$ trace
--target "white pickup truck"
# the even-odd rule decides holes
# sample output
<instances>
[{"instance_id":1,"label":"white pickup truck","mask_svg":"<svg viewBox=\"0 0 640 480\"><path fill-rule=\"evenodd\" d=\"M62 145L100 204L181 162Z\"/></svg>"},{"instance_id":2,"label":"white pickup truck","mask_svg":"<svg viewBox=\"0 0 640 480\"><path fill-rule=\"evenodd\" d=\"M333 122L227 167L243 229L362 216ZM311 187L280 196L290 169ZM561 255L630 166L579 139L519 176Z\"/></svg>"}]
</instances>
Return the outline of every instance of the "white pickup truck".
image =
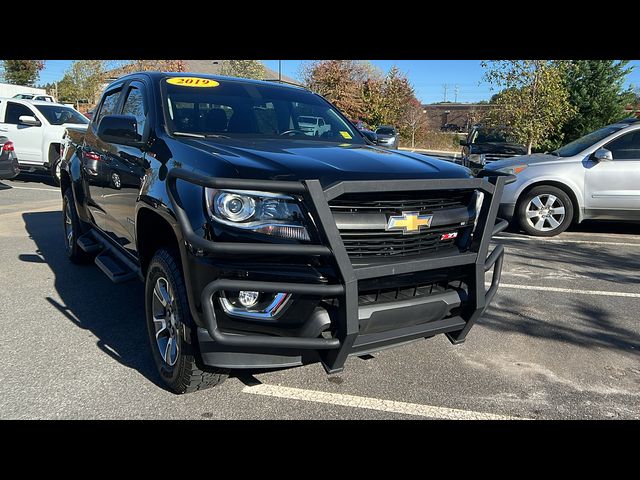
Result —
<instances>
[{"instance_id":1,"label":"white pickup truck","mask_svg":"<svg viewBox=\"0 0 640 480\"><path fill-rule=\"evenodd\" d=\"M22 171L32 171L46 169L51 173L55 182L59 183L60 172L59 165L61 146L66 127L71 125L86 128L89 120L73 108L60 104L43 101L35 101L10 98L0 98L0 134L8 137L13 141L16 155Z\"/></svg>"}]
</instances>

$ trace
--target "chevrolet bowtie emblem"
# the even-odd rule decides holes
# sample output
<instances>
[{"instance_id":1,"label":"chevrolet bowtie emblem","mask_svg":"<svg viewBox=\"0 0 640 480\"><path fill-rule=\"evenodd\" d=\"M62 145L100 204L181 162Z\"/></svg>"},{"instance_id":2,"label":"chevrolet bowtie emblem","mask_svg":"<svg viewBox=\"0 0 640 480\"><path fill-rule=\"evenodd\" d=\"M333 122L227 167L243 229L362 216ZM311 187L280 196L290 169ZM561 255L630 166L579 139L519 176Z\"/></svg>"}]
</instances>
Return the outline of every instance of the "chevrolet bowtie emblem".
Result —
<instances>
[{"instance_id":1,"label":"chevrolet bowtie emblem","mask_svg":"<svg viewBox=\"0 0 640 480\"><path fill-rule=\"evenodd\" d=\"M403 234L414 233L418 233L422 227L429 228L433 217L433 215L422 215L417 212L402 212L402 215L398 216L390 216L386 229L387 231L394 230L402 230Z\"/></svg>"}]
</instances>

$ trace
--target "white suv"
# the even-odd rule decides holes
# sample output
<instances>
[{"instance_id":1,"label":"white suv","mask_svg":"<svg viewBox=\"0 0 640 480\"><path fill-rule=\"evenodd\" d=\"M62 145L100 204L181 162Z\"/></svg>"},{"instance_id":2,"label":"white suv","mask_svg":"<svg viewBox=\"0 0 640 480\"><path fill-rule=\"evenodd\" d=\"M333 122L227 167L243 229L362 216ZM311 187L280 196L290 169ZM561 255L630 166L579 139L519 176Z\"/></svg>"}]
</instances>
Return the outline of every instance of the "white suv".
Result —
<instances>
[{"instance_id":1,"label":"white suv","mask_svg":"<svg viewBox=\"0 0 640 480\"><path fill-rule=\"evenodd\" d=\"M44 94L22 93L24 94L17 94L12 97L18 99L30 100L39 101L44 101L54 103L56 103L56 100L52 96Z\"/></svg>"},{"instance_id":2,"label":"white suv","mask_svg":"<svg viewBox=\"0 0 640 480\"><path fill-rule=\"evenodd\" d=\"M50 171L55 181L59 182L59 170L60 148L66 127L70 125L79 126L86 126L90 122L87 118L74 109L61 104L42 101L35 101L10 98L0 98L0 134L9 137L13 141L19 164L22 170L33 171L37 169L46 169Z\"/></svg>"}]
</instances>

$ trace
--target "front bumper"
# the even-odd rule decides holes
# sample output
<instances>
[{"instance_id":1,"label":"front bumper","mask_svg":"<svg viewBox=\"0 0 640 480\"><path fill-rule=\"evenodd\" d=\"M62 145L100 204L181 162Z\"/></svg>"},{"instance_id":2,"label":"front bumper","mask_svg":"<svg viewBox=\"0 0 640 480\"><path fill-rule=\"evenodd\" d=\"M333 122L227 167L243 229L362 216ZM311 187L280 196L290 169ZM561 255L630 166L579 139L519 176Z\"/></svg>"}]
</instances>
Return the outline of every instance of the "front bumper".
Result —
<instances>
[{"instance_id":1,"label":"front bumper","mask_svg":"<svg viewBox=\"0 0 640 480\"><path fill-rule=\"evenodd\" d=\"M416 339L443 333L455 344L463 342L469 331L495 295L500 279L504 250L500 244L488 255L490 237L508 226L506 221L495 222L503 187L512 177L501 174L470 179L432 180L389 180L377 182L347 181L323 189L318 179L294 182L229 179L214 179L175 167L167 175L167 186L172 206L189 249L215 255L274 255L322 257L332 265L338 278L332 283L313 283L245 280L234 278L218 278L208 283L202 290L200 298L206 328L198 328L198 335L203 362L212 366L232 368L262 368L288 366L318 361L331 373L341 371L348 355L359 355ZM328 202L342 194L372 191L408 191L476 188L484 192L484 199L470 249L420 257L404 257L398 261L368 264L354 264L347 254ZM313 216L322 244L295 244L213 242L197 235L193 229L179 199L176 186L178 179L208 188L258 190L301 195ZM214 304L215 295L222 290L250 290L264 292L285 292L337 300L337 306L331 311L330 329L321 334L322 327L327 325L326 315L321 312L310 316L303 328L290 335L273 335L224 331L219 325ZM385 277L452 268L465 268L465 290L451 290L410 301L373 306L359 305L359 283ZM494 268L489 289L485 288L485 273Z\"/></svg>"}]
</instances>

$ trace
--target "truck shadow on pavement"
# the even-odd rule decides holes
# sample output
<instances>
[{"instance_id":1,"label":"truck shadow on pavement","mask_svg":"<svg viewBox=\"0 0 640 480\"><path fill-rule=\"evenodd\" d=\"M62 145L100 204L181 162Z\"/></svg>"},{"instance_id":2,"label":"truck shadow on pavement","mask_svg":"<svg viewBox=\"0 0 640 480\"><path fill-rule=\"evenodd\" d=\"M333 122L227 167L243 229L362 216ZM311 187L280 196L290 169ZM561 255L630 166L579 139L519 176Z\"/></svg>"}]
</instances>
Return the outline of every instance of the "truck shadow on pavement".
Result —
<instances>
[{"instance_id":1,"label":"truck shadow on pavement","mask_svg":"<svg viewBox=\"0 0 640 480\"><path fill-rule=\"evenodd\" d=\"M123 284L113 284L94 264L82 265L72 264L66 257L61 227L62 219L60 211L26 213L22 215L27 231L36 244L38 255L28 254L19 255L21 260L27 262L47 262L55 276L55 289L61 301L47 295L46 300L63 314L65 318L78 327L89 331L98 338L96 345L99 349L123 365L136 370L145 377L159 387L164 388L151 356L144 319L143 288L142 283L134 280Z\"/></svg>"}]
</instances>

